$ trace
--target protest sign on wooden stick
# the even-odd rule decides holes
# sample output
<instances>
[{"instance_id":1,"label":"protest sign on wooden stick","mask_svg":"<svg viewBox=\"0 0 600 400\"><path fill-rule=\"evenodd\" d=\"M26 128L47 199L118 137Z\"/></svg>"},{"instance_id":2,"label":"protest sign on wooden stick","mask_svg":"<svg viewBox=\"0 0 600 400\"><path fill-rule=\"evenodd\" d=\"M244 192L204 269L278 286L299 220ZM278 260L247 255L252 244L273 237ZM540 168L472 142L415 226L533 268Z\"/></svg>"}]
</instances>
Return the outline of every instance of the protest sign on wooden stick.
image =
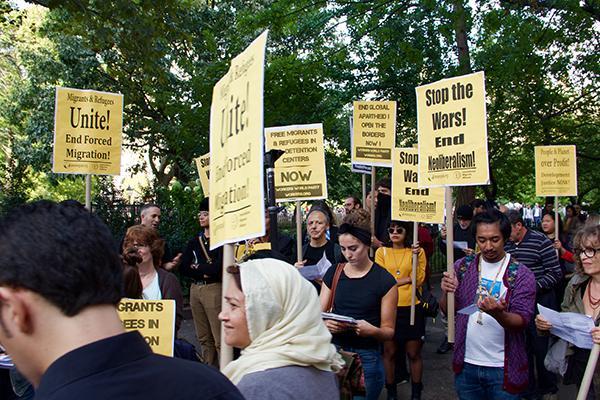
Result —
<instances>
[{"instance_id":1,"label":"protest sign on wooden stick","mask_svg":"<svg viewBox=\"0 0 600 400\"><path fill-rule=\"evenodd\" d=\"M224 295L231 280L226 268L235 264L233 243L265 235L264 182L264 124L263 115L264 63L268 31L265 31L241 53L233 59L229 71L214 85L211 108L210 131L210 212L209 216L211 231L210 248L215 249L223 244L223 284L222 301L225 305ZM225 343L225 336L221 325L220 367L224 368L233 358L232 348Z\"/></svg>"},{"instance_id":2,"label":"protest sign on wooden stick","mask_svg":"<svg viewBox=\"0 0 600 400\"><path fill-rule=\"evenodd\" d=\"M417 118L419 161L419 188L446 187L447 271L453 275L453 245L452 186L467 186L483 184L489 184L489 166L487 142L487 121L485 95L485 77L483 71L446 79L416 87L417 103ZM454 343L454 294L449 292L447 305L448 321L448 342Z\"/></svg>"},{"instance_id":3,"label":"protest sign on wooden stick","mask_svg":"<svg viewBox=\"0 0 600 400\"><path fill-rule=\"evenodd\" d=\"M580 387L577 398L577 400L586 400L588 397L589 390L592 383L594 372L595 372L598 359L600 352L600 344L594 344L589 357L588 361Z\"/></svg>"},{"instance_id":4,"label":"protest sign on wooden stick","mask_svg":"<svg viewBox=\"0 0 600 400\"><path fill-rule=\"evenodd\" d=\"M395 221L413 221L413 243L418 242L418 222L443 223L444 188L418 188L418 156L416 148L395 148L393 154L392 172L391 219ZM416 294L418 279L418 254L413 254L412 259L411 286L411 325L414 325L415 316Z\"/></svg>"},{"instance_id":5,"label":"protest sign on wooden stick","mask_svg":"<svg viewBox=\"0 0 600 400\"><path fill-rule=\"evenodd\" d=\"M446 243L447 271L452 277L454 274L454 249L453 247L454 243L452 199L452 187L446 187L446 197L445 201L446 207ZM447 309L448 331L448 343L454 343L455 337L455 302L454 293L447 293Z\"/></svg>"}]
</instances>

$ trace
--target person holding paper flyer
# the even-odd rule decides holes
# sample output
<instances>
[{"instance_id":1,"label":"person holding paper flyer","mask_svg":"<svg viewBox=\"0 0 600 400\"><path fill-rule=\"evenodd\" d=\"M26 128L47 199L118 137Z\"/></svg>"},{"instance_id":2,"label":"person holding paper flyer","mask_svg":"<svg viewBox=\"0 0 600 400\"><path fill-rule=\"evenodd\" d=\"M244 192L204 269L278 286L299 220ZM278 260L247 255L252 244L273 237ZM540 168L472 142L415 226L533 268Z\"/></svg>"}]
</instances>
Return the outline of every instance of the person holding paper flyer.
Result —
<instances>
[{"instance_id":1,"label":"person holding paper flyer","mask_svg":"<svg viewBox=\"0 0 600 400\"><path fill-rule=\"evenodd\" d=\"M412 400L420 400L423 386L421 381L423 368L421 353L425 334L425 318L422 306L417 297L415 301L415 318L414 325L410 326L410 318L412 286L411 276L413 253L418 254L417 291L421 288L425 280L426 257L423 249L419 247L418 242L411 245L413 240L411 224L395 221L391 221L388 229L389 239L384 247L377 249L375 256L375 262L383 267L395 277L398 290L398 300L395 332L393 340L384 342L384 362L386 374L387 399L397 399L397 386L395 382L395 358L398 347L404 348L409 359L412 385ZM404 358L401 362L405 362Z\"/></svg>"},{"instance_id":2,"label":"person holding paper flyer","mask_svg":"<svg viewBox=\"0 0 600 400\"><path fill-rule=\"evenodd\" d=\"M454 251L454 261L455 261L473 253L475 248L475 239L472 232L471 225L473 218L473 209L468 205L463 205L458 207L455 213L457 221L453 228L455 246ZM446 255L446 226L444 225L441 229L438 246L442 254ZM467 246L458 247L457 242L464 244Z\"/></svg>"},{"instance_id":3,"label":"person holding paper flyer","mask_svg":"<svg viewBox=\"0 0 600 400\"><path fill-rule=\"evenodd\" d=\"M315 265L320 261L324 254L331 265L335 265L342 260L340 246L332 240L327 239L326 234L331 225L330 215L326 209L319 205L313 205L309 211L307 217L307 230L309 242L303 246L302 261L294 263L296 267L301 268L306 265Z\"/></svg>"},{"instance_id":4,"label":"person holding paper flyer","mask_svg":"<svg viewBox=\"0 0 600 400\"><path fill-rule=\"evenodd\" d=\"M377 400L384 385L384 368L381 353L381 342L393 339L398 295L395 278L382 267L369 259L369 250L371 245L370 216L366 210L358 209L347 215L339 229L339 238L341 249L348 262L329 269L324 277L321 292L321 303L322 311L329 312L331 307L334 313L356 319L356 324L326 319L325 324L333 336L333 343L344 350L351 352L358 353L362 361L365 376L366 398L370 400ZM336 292L332 299L332 291Z\"/></svg>"},{"instance_id":5,"label":"person holding paper flyer","mask_svg":"<svg viewBox=\"0 0 600 400\"><path fill-rule=\"evenodd\" d=\"M533 273L504 250L504 245L510 236L511 226L507 217L498 210L488 210L475 216L474 223L476 241L482 253L457 260L452 273L444 272L441 284L443 294L440 300L441 310L446 310L446 293L454 293L456 305L456 333L453 365L456 391L461 400L475 400L520 399L520 394L528 388L528 365L524 332L532 316L535 298L535 279Z\"/></svg>"},{"instance_id":6,"label":"person holding paper flyer","mask_svg":"<svg viewBox=\"0 0 600 400\"><path fill-rule=\"evenodd\" d=\"M536 281L536 302L553 310L559 310L559 301L556 296L556 291L562 282L563 276L558 257L552 242L543 233L526 228L521 215L518 211L512 210L507 213L511 226L511 235L505 246L505 250L529 268L534 274ZM533 399L549 394L554 394L558 391L556 374L550 372L545 368L544 363L549 344L548 337L537 335L533 317L527 329L527 346L529 361L529 389L526 397ZM538 313L534 306L534 315Z\"/></svg>"},{"instance_id":7,"label":"person holding paper flyer","mask_svg":"<svg viewBox=\"0 0 600 400\"><path fill-rule=\"evenodd\" d=\"M594 343L600 344L600 327L597 327L600 322L600 225L586 226L579 231L574 238L575 260L575 274L568 283L561 307L563 312L572 312L592 316L596 326L590 333ZM576 383L579 388L589 358L590 350L577 347L572 345L568 352L568 366L563 380L564 384ZM587 398L588 400L597 399L600 394L600 363L596 368ZM535 319L536 328L541 332L547 334L553 326L539 314Z\"/></svg>"}]
</instances>

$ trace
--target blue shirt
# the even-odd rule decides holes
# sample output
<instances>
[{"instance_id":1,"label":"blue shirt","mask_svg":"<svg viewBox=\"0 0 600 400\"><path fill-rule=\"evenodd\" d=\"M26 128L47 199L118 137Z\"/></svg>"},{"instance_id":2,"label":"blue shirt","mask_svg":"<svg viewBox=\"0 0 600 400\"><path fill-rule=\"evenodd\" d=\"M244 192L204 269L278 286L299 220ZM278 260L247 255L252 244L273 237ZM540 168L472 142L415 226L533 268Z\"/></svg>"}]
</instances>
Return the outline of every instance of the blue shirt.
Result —
<instances>
[{"instance_id":1,"label":"blue shirt","mask_svg":"<svg viewBox=\"0 0 600 400\"><path fill-rule=\"evenodd\" d=\"M78 348L64 355L51 364L42 377L40 384L36 391L36 400L80 399L91 400L121 399L134 400L173 399L244 399L236 387L216 370L199 363L154 354L140 334L136 331L113 336Z\"/></svg>"}]
</instances>

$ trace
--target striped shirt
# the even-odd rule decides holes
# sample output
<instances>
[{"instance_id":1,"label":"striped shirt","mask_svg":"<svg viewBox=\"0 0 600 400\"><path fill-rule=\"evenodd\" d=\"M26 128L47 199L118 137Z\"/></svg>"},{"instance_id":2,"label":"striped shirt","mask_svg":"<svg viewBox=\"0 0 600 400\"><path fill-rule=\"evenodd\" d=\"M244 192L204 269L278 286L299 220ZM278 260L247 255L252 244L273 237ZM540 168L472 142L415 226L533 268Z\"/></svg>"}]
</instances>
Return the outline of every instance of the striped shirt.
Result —
<instances>
[{"instance_id":1,"label":"striped shirt","mask_svg":"<svg viewBox=\"0 0 600 400\"><path fill-rule=\"evenodd\" d=\"M513 256L521 263L528 267L534 274L538 290L547 291L554 289L561 280L563 276L558 257L551 242L544 234L528 229L520 244L509 240L505 245L505 251Z\"/></svg>"}]
</instances>

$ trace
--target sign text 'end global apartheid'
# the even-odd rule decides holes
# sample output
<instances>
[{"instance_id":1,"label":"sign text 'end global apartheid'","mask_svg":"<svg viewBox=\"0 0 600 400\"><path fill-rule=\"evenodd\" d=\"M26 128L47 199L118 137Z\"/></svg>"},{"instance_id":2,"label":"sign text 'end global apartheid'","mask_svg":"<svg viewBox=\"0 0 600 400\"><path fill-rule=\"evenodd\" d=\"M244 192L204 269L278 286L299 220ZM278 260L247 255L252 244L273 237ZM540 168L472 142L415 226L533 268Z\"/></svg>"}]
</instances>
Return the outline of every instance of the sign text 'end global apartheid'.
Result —
<instances>
[{"instance_id":1,"label":"sign text 'end global apartheid'","mask_svg":"<svg viewBox=\"0 0 600 400\"><path fill-rule=\"evenodd\" d=\"M396 116L396 101L354 101L353 119L352 162L358 164L391 167L392 150L395 146Z\"/></svg>"}]
</instances>

